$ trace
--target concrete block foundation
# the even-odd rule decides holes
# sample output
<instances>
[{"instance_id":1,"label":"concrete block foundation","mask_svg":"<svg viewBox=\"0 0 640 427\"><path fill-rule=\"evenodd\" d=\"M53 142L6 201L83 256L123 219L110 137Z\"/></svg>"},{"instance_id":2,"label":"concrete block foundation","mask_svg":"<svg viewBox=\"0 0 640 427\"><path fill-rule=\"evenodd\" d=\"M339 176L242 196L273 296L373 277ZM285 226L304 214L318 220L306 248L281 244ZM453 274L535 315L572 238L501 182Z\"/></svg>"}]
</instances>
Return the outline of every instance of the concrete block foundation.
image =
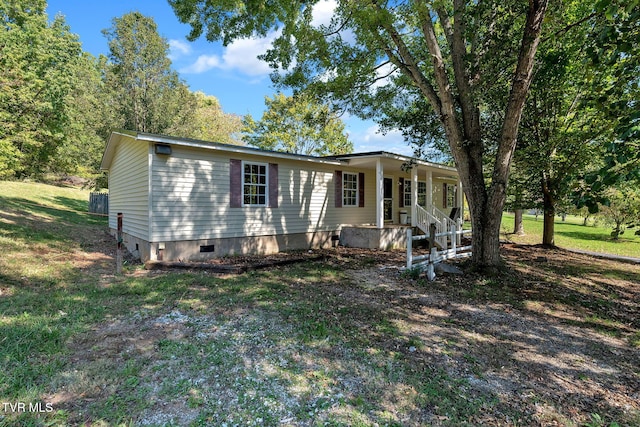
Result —
<instances>
[{"instance_id":1,"label":"concrete block foundation","mask_svg":"<svg viewBox=\"0 0 640 427\"><path fill-rule=\"evenodd\" d=\"M407 230L408 226L395 225L382 228L378 228L374 226L346 226L342 228L340 235L340 244L347 247L390 250L388 249L399 249L406 248L407 244L406 240Z\"/></svg>"},{"instance_id":2,"label":"concrete block foundation","mask_svg":"<svg viewBox=\"0 0 640 427\"><path fill-rule=\"evenodd\" d=\"M147 242L125 233L123 237L124 243L129 251L144 262L151 260L174 261L200 261L232 255L265 255L290 250L298 250L324 248L329 248L337 243L339 236L339 231L324 231L320 232L233 238L207 239L188 241ZM113 235L116 231L112 230Z\"/></svg>"}]
</instances>

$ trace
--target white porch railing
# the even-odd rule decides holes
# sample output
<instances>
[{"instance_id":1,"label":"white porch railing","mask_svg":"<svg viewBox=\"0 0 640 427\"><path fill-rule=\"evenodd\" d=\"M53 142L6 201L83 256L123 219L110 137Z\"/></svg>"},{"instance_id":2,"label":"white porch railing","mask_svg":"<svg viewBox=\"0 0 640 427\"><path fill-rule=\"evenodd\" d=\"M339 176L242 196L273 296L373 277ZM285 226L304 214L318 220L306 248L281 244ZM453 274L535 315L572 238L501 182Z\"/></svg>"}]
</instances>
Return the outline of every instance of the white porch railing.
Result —
<instances>
[{"instance_id":1,"label":"white porch railing","mask_svg":"<svg viewBox=\"0 0 640 427\"><path fill-rule=\"evenodd\" d=\"M446 248L450 230L452 226L459 226L454 220L450 219L448 215L433 206L428 210L416 204L416 225L424 234L429 234L430 226L431 224L435 224L437 237L435 239L435 243L442 248ZM460 239L457 235L457 243L460 244Z\"/></svg>"},{"instance_id":2,"label":"white porch railing","mask_svg":"<svg viewBox=\"0 0 640 427\"><path fill-rule=\"evenodd\" d=\"M432 223L428 228L427 234L423 235L413 236L411 228L407 228L407 270L416 268L420 270L426 270L427 278L431 281L435 279L435 265L448 259L452 259L468 257L472 255L472 245L464 246L460 246L461 237L465 234L471 233L471 230L464 230L447 217L453 223L450 227L448 231L438 233L436 224ZM423 240L428 239L430 243L430 253L425 255L413 256L413 241ZM445 244L440 245L440 250L436 247L435 243L438 239ZM446 244L450 241L450 247Z\"/></svg>"}]
</instances>

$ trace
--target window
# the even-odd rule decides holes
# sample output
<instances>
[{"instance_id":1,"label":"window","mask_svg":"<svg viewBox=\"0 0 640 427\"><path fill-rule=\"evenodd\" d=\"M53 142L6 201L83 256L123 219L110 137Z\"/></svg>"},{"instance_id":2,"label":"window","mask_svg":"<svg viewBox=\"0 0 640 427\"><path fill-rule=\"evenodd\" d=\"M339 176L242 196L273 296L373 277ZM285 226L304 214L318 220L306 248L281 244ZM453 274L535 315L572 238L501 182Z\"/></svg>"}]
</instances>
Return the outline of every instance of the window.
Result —
<instances>
[{"instance_id":1,"label":"window","mask_svg":"<svg viewBox=\"0 0 640 427\"><path fill-rule=\"evenodd\" d=\"M267 206L267 164L243 162L243 188L242 199L244 205L252 205Z\"/></svg>"},{"instance_id":2,"label":"window","mask_svg":"<svg viewBox=\"0 0 640 427\"><path fill-rule=\"evenodd\" d=\"M417 203L419 206L426 207L426 195L427 191L426 182L419 180L417 188ZM403 199L404 203L403 207L410 207L412 199L412 180L405 179L403 188L404 190L404 197Z\"/></svg>"},{"instance_id":3,"label":"window","mask_svg":"<svg viewBox=\"0 0 640 427\"><path fill-rule=\"evenodd\" d=\"M405 179L403 185L404 189L404 193L403 198L404 196L404 202L403 207L410 207L412 203L411 202L412 197L411 184L412 184L411 180Z\"/></svg>"},{"instance_id":4,"label":"window","mask_svg":"<svg viewBox=\"0 0 640 427\"><path fill-rule=\"evenodd\" d=\"M343 206L358 206L358 174L343 172Z\"/></svg>"},{"instance_id":5,"label":"window","mask_svg":"<svg viewBox=\"0 0 640 427\"><path fill-rule=\"evenodd\" d=\"M427 189L426 182L422 181L421 181L419 182L418 183L418 205L424 207L426 207L427 201Z\"/></svg>"},{"instance_id":6,"label":"window","mask_svg":"<svg viewBox=\"0 0 640 427\"><path fill-rule=\"evenodd\" d=\"M444 184L445 188L445 208L454 207L457 205L456 200L457 191L457 187L456 185L448 184Z\"/></svg>"},{"instance_id":7,"label":"window","mask_svg":"<svg viewBox=\"0 0 640 427\"><path fill-rule=\"evenodd\" d=\"M278 164L249 162L238 159L230 159L229 166L229 178L230 198L229 202L231 208L241 208L244 206L261 206L273 208L278 208L278 174Z\"/></svg>"}]
</instances>

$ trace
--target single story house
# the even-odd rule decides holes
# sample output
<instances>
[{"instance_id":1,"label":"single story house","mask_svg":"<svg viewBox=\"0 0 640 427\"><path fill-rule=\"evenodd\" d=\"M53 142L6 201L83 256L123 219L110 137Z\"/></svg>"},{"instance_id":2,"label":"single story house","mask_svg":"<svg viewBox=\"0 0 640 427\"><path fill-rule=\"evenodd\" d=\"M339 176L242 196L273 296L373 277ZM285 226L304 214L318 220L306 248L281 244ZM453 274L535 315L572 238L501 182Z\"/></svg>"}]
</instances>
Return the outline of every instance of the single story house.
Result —
<instances>
[{"instance_id":1,"label":"single story house","mask_svg":"<svg viewBox=\"0 0 640 427\"><path fill-rule=\"evenodd\" d=\"M175 260L194 261L234 254L264 254L287 250L329 247L339 242L345 246L376 248L403 247L406 243L406 226L425 228L426 215L449 216L451 209L463 206L462 188L455 168L382 151L323 157L309 156L262 150L255 148L129 131L114 131L109 138L100 167L109 173L109 227L115 235L118 213L122 213L123 242L129 251L143 260Z\"/></svg>"}]
</instances>

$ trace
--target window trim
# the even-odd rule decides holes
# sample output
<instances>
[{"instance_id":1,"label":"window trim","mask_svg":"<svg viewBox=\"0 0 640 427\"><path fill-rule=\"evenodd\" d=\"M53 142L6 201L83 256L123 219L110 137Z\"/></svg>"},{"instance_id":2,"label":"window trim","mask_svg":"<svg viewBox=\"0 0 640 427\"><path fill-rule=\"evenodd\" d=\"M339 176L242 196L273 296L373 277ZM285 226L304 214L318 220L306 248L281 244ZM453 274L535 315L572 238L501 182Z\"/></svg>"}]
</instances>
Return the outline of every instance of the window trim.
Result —
<instances>
[{"instance_id":1,"label":"window trim","mask_svg":"<svg viewBox=\"0 0 640 427\"><path fill-rule=\"evenodd\" d=\"M241 201L241 207L268 207L269 205L270 190L269 185L269 163L251 161L241 160L241 187L240 191ZM249 183L248 185L264 186L265 190L265 194L264 195L265 199L264 203L245 203L245 185L247 185L245 181L245 165L254 165L261 166L265 168L265 184L253 184Z\"/></svg>"},{"instance_id":2,"label":"window trim","mask_svg":"<svg viewBox=\"0 0 640 427\"><path fill-rule=\"evenodd\" d=\"M444 183L443 193L443 208L451 208L456 207L457 203L457 185L452 184L448 183Z\"/></svg>"},{"instance_id":3,"label":"window trim","mask_svg":"<svg viewBox=\"0 0 640 427\"><path fill-rule=\"evenodd\" d=\"M342 171L342 207L359 207L360 202L359 201L360 197L359 194L360 184L359 180L360 178L359 173L355 172L350 172ZM347 175L355 176L355 188L351 188L347 189L345 185ZM353 204L347 202L346 191L353 192Z\"/></svg>"},{"instance_id":4,"label":"window trim","mask_svg":"<svg viewBox=\"0 0 640 427\"><path fill-rule=\"evenodd\" d=\"M418 205L424 208L427 208L427 195L428 191L427 186L427 182L425 181L418 181L417 192L417 201L416 201ZM421 194L424 198L424 204L420 204ZM423 184L424 191L422 194L421 191L421 184Z\"/></svg>"},{"instance_id":5,"label":"window trim","mask_svg":"<svg viewBox=\"0 0 640 427\"><path fill-rule=\"evenodd\" d=\"M412 180L408 179L404 179L402 182L402 190L403 188L402 197L402 203L403 201L401 208L407 208L412 206L412 184L413 186ZM409 203L407 203L407 196L408 198Z\"/></svg>"}]
</instances>

